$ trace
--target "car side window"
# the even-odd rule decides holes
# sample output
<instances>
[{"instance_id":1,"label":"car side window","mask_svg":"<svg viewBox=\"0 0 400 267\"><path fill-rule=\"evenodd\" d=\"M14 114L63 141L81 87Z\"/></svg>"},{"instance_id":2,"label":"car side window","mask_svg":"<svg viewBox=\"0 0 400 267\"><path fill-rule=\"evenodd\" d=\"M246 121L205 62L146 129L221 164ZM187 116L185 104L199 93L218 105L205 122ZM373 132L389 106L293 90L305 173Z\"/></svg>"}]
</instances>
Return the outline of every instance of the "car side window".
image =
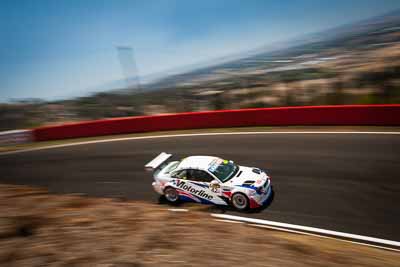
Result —
<instances>
[{"instance_id":1,"label":"car side window","mask_svg":"<svg viewBox=\"0 0 400 267\"><path fill-rule=\"evenodd\" d=\"M206 182L210 183L214 178L206 172L201 170L191 170L193 171L192 176L193 178L191 179L197 181L202 182Z\"/></svg>"},{"instance_id":2,"label":"car side window","mask_svg":"<svg viewBox=\"0 0 400 267\"><path fill-rule=\"evenodd\" d=\"M182 179L187 179L187 172L186 170L183 170L179 171L175 173L174 173L173 177L175 178Z\"/></svg>"},{"instance_id":3,"label":"car side window","mask_svg":"<svg viewBox=\"0 0 400 267\"><path fill-rule=\"evenodd\" d=\"M188 180L195 180L194 174L194 170L190 169L187 169L186 172L186 176Z\"/></svg>"}]
</instances>

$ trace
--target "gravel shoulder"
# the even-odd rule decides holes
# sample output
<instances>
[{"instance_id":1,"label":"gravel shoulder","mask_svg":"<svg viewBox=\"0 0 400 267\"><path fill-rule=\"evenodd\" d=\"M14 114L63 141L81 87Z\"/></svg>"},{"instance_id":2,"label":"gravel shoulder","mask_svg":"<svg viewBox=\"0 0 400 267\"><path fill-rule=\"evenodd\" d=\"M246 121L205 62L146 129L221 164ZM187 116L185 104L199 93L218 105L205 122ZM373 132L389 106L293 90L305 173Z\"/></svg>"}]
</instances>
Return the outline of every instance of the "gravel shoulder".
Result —
<instances>
[{"instance_id":1,"label":"gravel shoulder","mask_svg":"<svg viewBox=\"0 0 400 267\"><path fill-rule=\"evenodd\" d=\"M168 206L106 198L92 198L73 195L49 195L45 189L2 184L0 188L0 266L234 266L397 266L400 261L400 253L340 241L252 227L244 224L227 223L213 220L207 213L194 209L188 212L176 212L168 210Z\"/></svg>"}]
</instances>

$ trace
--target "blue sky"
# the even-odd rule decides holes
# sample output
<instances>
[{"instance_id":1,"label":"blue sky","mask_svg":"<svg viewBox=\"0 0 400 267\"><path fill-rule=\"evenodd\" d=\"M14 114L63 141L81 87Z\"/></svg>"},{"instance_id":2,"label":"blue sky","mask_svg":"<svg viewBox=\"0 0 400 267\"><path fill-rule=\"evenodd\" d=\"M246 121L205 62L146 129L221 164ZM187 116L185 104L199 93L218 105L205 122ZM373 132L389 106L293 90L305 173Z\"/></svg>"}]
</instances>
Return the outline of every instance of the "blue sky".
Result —
<instances>
[{"instance_id":1,"label":"blue sky","mask_svg":"<svg viewBox=\"0 0 400 267\"><path fill-rule=\"evenodd\" d=\"M50 100L87 94L112 81L123 79L123 73L119 64L115 46L126 45L135 49L136 61L140 75L146 75L201 62L255 48L310 33L353 22L384 13L400 8L400 1L368 0L338 0L334 1L316 0L282 0L278 1L266 0L226 0L55 0L0 0L0 102L22 98L42 98Z\"/></svg>"}]
</instances>

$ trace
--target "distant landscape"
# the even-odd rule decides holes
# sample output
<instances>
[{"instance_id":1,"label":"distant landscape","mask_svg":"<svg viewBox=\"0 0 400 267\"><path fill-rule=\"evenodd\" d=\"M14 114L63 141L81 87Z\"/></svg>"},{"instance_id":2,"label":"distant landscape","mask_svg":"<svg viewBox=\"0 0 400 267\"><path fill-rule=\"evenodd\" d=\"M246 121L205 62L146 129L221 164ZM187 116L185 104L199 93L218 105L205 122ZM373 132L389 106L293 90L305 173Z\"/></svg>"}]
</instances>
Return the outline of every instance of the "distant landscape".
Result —
<instances>
[{"instance_id":1,"label":"distant landscape","mask_svg":"<svg viewBox=\"0 0 400 267\"><path fill-rule=\"evenodd\" d=\"M0 104L0 130L18 129L85 120L118 117L194 111L286 106L315 105L400 103L400 10L389 14L354 24L307 36L287 44L280 49L269 51L258 50L249 52L242 58L178 74L168 76L155 81L132 88L109 88L110 90L88 96L65 100L48 102L38 99L31 99Z\"/></svg>"}]
</instances>

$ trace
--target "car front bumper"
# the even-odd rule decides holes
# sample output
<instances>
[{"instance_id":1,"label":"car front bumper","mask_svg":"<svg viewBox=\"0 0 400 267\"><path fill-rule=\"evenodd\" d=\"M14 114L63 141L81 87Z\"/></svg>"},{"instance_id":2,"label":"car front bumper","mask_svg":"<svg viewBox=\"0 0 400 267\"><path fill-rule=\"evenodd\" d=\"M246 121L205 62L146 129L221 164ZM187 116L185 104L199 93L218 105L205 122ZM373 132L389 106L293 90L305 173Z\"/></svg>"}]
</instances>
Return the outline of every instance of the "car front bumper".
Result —
<instances>
[{"instance_id":1,"label":"car front bumper","mask_svg":"<svg viewBox=\"0 0 400 267\"><path fill-rule=\"evenodd\" d=\"M263 194L250 197L250 207L251 209L260 207L266 204L267 200L268 201L272 194L272 187L273 186L269 185L267 191Z\"/></svg>"}]
</instances>

